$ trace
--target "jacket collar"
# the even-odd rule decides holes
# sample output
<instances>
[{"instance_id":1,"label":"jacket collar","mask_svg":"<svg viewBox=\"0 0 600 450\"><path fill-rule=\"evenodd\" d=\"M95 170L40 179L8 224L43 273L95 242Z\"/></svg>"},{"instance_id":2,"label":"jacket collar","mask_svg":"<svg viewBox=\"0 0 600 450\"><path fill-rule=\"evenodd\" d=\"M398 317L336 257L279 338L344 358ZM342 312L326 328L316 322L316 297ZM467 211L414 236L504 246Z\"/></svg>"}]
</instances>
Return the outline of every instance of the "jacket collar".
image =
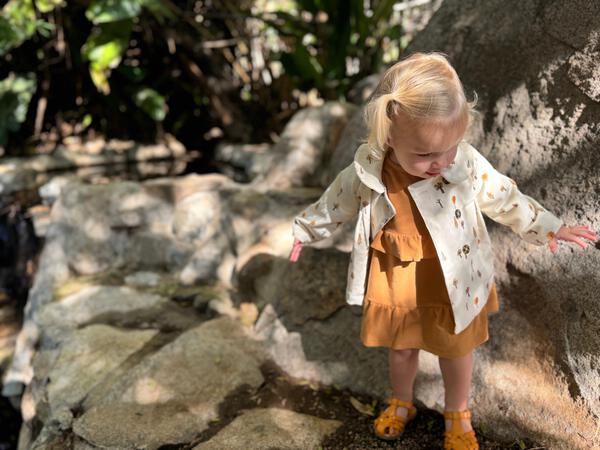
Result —
<instances>
[{"instance_id":1,"label":"jacket collar","mask_svg":"<svg viewBox=\"0 0 600 450\"><path fill-rule=\"evenodd\" d=\"M381 177L383 163L383 159L377 160L372 157L372 148L366 143L359 146L354 157L354 163L357 175L362 182L370 188L379 193L383 193L386 190ZM464 140L459 143L456 158L448 167L441 171L441 176L450 183L458 183L464 180L469 176L471 165L469 155L470 145ZM438 178L434 177L429 179L424 179L432 182Z\"/></svg>"}]
</instances>

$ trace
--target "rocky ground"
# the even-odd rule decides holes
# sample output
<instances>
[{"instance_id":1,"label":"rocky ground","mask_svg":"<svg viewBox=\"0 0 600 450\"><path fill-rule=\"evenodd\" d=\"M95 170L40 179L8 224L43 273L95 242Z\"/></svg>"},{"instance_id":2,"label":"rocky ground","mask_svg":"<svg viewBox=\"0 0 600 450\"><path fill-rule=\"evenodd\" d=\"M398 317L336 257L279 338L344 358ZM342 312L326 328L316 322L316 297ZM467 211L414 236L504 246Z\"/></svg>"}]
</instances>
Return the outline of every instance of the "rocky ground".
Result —
<instances>
[{"instance_id":1,"label":"rocky ground","mask_svg":"<svg viewBox=\"0 0 600 450\"><path fill-rule=\"evenodd\" d=\"M113 273L71 279L54 292L55 301L43 307L43 339L34 360L35 376L32 388L26 391L23 403L25 415L34 407L37 415L23 428L21 448L54 449L138 448L182 449L384 449L389 448L422 449L443 448L443 420L442 415L418 402L419 413L400 440L389 442L378 439L372 433L373 418L384 406L381 398L357 392L347 387L291 376L272 360L259 331L261 319L251 307L231 303L219 286L187 287L172 283L168 276L139 272L126 278L130 285L118 285L125 280L121 275ZM544 448L531 441L518 439L511 442L500 442L488 436L489 426L478 426L477 431L482 449L521 449ZM13 428L5 447L15 443L16 432ZM17 424L13 416L2 424Z\"/></svg>"}]
</instances>

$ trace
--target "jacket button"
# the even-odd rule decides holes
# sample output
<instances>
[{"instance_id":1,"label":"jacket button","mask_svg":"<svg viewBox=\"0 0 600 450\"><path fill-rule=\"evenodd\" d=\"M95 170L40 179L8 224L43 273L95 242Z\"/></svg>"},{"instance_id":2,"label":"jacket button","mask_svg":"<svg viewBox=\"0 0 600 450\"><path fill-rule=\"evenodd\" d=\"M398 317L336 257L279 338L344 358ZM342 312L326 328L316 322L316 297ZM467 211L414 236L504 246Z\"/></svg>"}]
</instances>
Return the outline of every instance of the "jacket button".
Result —
<instances>
[{"instance_id":1,"label":"jacket button","mask_svg":"<svg viewBox=\"0 0 600 450\"><path fill-rule=\"evenodd\" d=\"M464 254L466 255L470 252L470 248L469 245L465 244L462 249Z\"/></svg>"}]
</instances>

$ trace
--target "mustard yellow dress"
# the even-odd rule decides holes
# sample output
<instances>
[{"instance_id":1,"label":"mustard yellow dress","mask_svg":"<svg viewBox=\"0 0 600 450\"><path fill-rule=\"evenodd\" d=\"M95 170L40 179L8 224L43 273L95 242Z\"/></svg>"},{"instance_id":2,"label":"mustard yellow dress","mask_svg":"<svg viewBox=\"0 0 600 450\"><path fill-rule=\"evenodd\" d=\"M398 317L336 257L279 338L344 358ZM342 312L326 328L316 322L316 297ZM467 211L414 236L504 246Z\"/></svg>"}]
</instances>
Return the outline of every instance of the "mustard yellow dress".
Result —
<instances>
[{"instance_id":1,"label":"mustard yellow dress","mask_svg":"<svg viewBox=\"0 0 600 450\"><path fill-rule=\"evenodd\" d=\"M465 355L489 339L488 330L488 314L500 311L495 283L486 304L465 330L458 334L454 334L454 322L452 310L439 260L427 228L407 188L411 184L423 179L409 174L397 163L392 160L388 151L383 164L382 179L387 188L388 195L397 213L374 238L369 248L369 270L361 326L361 340L366 347L387 347L397 349L418 348L446 358L457 358Z\"/></svg>"}]
</instances>

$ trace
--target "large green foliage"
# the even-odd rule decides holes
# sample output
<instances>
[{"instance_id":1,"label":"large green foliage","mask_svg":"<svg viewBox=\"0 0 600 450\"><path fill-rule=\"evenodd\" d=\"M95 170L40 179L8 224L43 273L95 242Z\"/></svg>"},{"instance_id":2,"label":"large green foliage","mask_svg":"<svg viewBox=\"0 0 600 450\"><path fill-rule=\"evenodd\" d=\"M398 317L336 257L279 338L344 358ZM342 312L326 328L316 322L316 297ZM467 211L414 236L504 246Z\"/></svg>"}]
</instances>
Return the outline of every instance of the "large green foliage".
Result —
<instances>
[{"instance_id":1,"label":"large green foliage","mask_svg":"<svg viewBox=\"0 0 600 450\"><path fill-rule=\"evenodd\" d=\"M79 125L72 129L101 128L121 123L147 131L149 121L155 123L155 129L164 129L157 123L166 121L172 132L188 129L192 136L206 134L219 135L215 128L234 133L234 138L242 138L244 124L261 116L283 123L295 109L303 106L300 96L311 90L311 98L340 99L357 80L379 69L391 44L398 50L403 32L393 13L394 4L402 2L390 0L212 0L175 2L163 0L90 0L86 2L68 2L64 0L9 0L0 14L0 57L16 67L0 76L10 75L3 83L4 94L0 118L6 119L0 126L0 146L5 144L8 130L13 131L25 121L32 127L32 114L26 115L28 102L40 96L46 97L53 113L60 112L62 117L77 117ZM68 97L61 97L54 88L58 78L66 80ZM77 112L62 111L56 102L81 106ZM277 128L278 122L267 122L263 128ZM45 109L37 109L43 119ZM169 104L175 97L178 105ZM116 120L122 114L126 121Z\"/></svg>"},{"instance_id":2,"label":"large green foliage","mask_svg":"<svg viewBox=\"0 0 600 450\"><path fill-rule=\"evenodd\" d=\"M18 76L12 75L5 79L0 81L0 144L6 142L8 132L17 130L24 121L27 111L28 105L36 88L36 80L34 74L28 74L24 76Z\"/></svg>"},{"instance_id":3,"label":"large green foliage","mask_svg":"<svg viewBox=\"0 0 600 450\"><path fill-rule=\"evenodd\" d=\"M286 72L304 86L313 85L322 90L332 90L339 94L343 93L351 82L351 76L358 78L380 67L382 60L383 38L398 39L402 33L401 24L390 24L394 4L399 2L392 0L375 0L370 2L371 9L365 10L365 0L296 0L298 11L294 14L283 11L276 11L274 20L262 17L268 26L275 28L286 40L288 48L280 54ZM354 63L354 73L349 73L348 66Z\"/></svg>"},{"instance_id":4,"label":"large green foliage","mask_svg":"<svg viewBox=\"0 0 600 450\"><path fill-rule=\"evenodd\" d=\"M10 0L3 8L0 17L0 56L23 43L37 32L47 36L52 29L52 25L45 21L36 18L34 6L32 0ZM51 10L61 2L47 0L36 3L41 12L47 12Z\"/></svg>"}]
</instances>

